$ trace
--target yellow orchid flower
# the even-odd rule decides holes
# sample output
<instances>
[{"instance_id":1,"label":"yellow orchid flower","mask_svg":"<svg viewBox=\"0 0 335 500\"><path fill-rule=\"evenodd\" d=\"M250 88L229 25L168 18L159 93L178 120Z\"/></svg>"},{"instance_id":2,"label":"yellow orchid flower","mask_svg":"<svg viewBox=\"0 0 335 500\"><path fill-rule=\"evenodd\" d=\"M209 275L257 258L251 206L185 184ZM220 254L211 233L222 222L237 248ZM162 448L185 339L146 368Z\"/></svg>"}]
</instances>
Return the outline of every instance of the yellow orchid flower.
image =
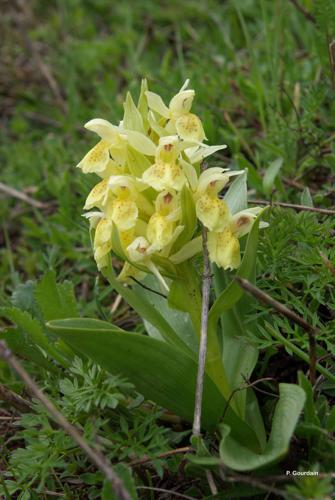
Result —
<instances>
[{"instance_id":1,"label":"yellow orchid flower","mask_svg":"<svg viewBox=\"0 0 335 500\"><path fill-rule=\"evenodd\" d=\"M210 260L219 266L225 269L235 269L239 267L241 262L239 238L249 233L256 217L263 209L259 207L248 208L230 216L230 221L223 231L215 232L209 232L207 243ZM260 227L267 227L267 223L263 223Z\"/></svg>"},{"instance_id":2,"label":"yellow orchid flower","mask_svg":"<svg viewBox=\"0 0 335 500\"><path fill-rule=\"evenodd\" d=\"M201 142L206 138L201 121L195 114L190 113L195 93L193 89L187 89L189 80L186 81L181 89L171 100L168 107L164 103L162 99L159 95L149 91L146 92L147 99L149 108L168 120L166 126L167 133L177 133L183 139L197 142Z\"/></svg>"},{"instance_id":3,"label":"yellow orchid flower","mask_svg":"<svg viewBox=\"0 0 335 500\"><path fill-rule=\"evenodd\" d=\"M108 185L109 179L104 179L93 187L86 200L84 207L84 209L89 210L94 207L98 207L102 210L107 200L109 192L109 187Z\"/></svg>"},{"instance_id":4,"label":"yellow orchid flower","mask_svg":"<svg viewBox=\"0 0 335 500\"><path fill-rule=\"evenodd\" d=\"M155 275L165 290L169 292L169 288L165 280L159 271L157 267L151 260L151 255L154 251L154 250L146 238L142 237L137 237L127 248L128 255L131 261L143 264Z\"/></svg>"},{"instance_id":5,"label":"yellow orchid flower","mask_svg":"<svg viewBox=\"0 0 335 500\"><path fill-rule=\"evenodd\" d=\"M222 232L209 232L208 235L207 244L210 260L218 265L216 266L226 269L235 269L239 267L241 261L240 252L240 247L238 239L227 226Z\"/></svg>"},{"instance_id":6,"label":"yellow orchid flower","mask_svg":"<svg viewBox=\"0 0 335 500\"><path fill-rule=\"evenodd\" d=\"M251 229L255 219L259 213L263 211L264 209L260 207L251 207L253 208L248 208L237 213L232 215L230 223L230 229L236 237L240 238L249 233ZM259 226L262 228L268 227L268 223L261 221Z\"/></svg>"},{"instance_id":7,"label":"yellow orchid flower","mask_svg":"<svg viewBox=\"0 0 335 500\"><path fill-rule=\"evenodd\" d=\"M233 175L237 175L244 172L240 171L228 171L218 167L214 167L204 171L199 177L197 189L195 193L196 203L196 213L199 220L211 231L220 232L226 227L230 220L230 211L225 201L219 198L218 194L229 181L229 178Z\"/></svg>"},{"instance_id":8,"label":"yellow orchid flower","mask_svg":"<svg viewBox=\"0 0 335 500\"><path fill-rule=\"evenodd\" d=\"M216 196L212 196L206 193L199 198L196 204L196 213L199 220L211 231L219 231L223 229L229 222L229 218L230 214L227 204Z\"/></svg>"},{"instance_id":9,"label":"yellow orchid flower","mask_svg":"<svg viewBox=\"0 0 335 500\"><path fill-rule=\"evenodd\" d=\"M119 231L125 231L134 227L138 217L138 208L136 202L136 180L127 176L111 176L108 182L108 187L114 196L110 197L105 207L106 214L111 221L115 223Z\"/></svg>"},{"instance_id":10,"label":"yellow orchid flower","mask_svg":"<svg viewBox=\"0 0 335 500\"><path fill-rule=\"evenodd\" d=\"M112 232L112 223L104 217L99 220L99 221L95 229L94 239L93 243L94 253L94 257L99 270L100 269L105 266L107 261L107 257L112 248L111 234Z\"/></svg>"},{"instance_id":11,"label":"yellow orchid flower","mask_svg":"<svg viewBox=\"0 0 335 500\"><path fill-rule=\"evenodd\" d=\"M155 251L159 251L170 244L175 234L176 225L175 222L180 216L181 212L180 203L177 195L167 191L164 191L158 195L155 204L156 212L151 217L147 226L147 237Z\"/></svg>"},{"instance_id":12,"label":"yellow orchid flower","mask_svg":"<svg viewBox=\"0 0 335 500\"><path fill-rule=\"evenodd\" d=\"M93 172L103 177L107 176L109 172L105 172L108 166L110 172L111 166L125 166L127 159L127 149L129 145L137 151L145 155L154 156L156 148L154 143L144 134L136 130L128 130L124 129L122 124L118 127L103 119L94 119L85 124L85 128L98 134L102 139L84 158L77 166L85 173L89 173ZM114 163L111 165L110 160Z\"/></svg>"},{"instance_id":13,"label":"yellow orchid flower","mask_svg":"<svg viewBox=\"0 0 335 500\"><path fill-rule=\"evenodd\" d=\"M187 180L181 167L177 161L177 158L181 150L178 136L168 136L160 138L155 157L155 163L144 172L141 180L158 191L171 190L180 191Z\"/></svg>"},{"instance_id":14,"label":"yellow orchid flower","mask_svg":"<svg viewBox=\"0 0 335 500\"><path fill-rule=\"evenodd\" d=\"M142 279L144 269L155 274L166 291L169 287L155 263L160 262L165 268L166 258L173 264L179 264L202 252L202 240L198 232L187 235L181 241L173 255L174 242L185 229L180 220L187 221L188 211L192 209L192 227L196 226L193 211L194 206L197 218L208 230L208 248L211 261L226 269L235 269L241 264L239 239L250 231L255 218L261 209L256 207L232 214L229 206L234 207L234 189L230 193L230 197L225 201L220 194L232 177L244 173L216 167L207 169L199 175L198 164L210 155L226 147L222 145L204 145L205 134L200 119L191 112L195 91L188 88L188 80L166 106L160 96L148 91L147 82L143 81L137 106L128 92L124 105L124 119L116 126L103 119L93 119L84 126L99 135L101 141L89 151L78 166L85 173L93 172L102 178L91 191L86 200L85 209L93 210L84 215L89 219L93 237L94 255L99 269L108 264L108 254L112 251L126 260L118 279L126 282L132 275ZM261 222L259 227L265 227L266 223Z\"/></svg>"},{"instance_id":15,"label":"yellow orchid flower","mask_svg":"<svg viewBox=\"0 0 335 500\"><path fill-rule=\"evenodd\" d=\"M81 169L84 174L91 173L96 173L100 175L106 169L108 164L110 160L109 151L109 144L107 141L101 140L87 153L77 166L77 168L81 168Z\"/></svg>"}]
</instances>

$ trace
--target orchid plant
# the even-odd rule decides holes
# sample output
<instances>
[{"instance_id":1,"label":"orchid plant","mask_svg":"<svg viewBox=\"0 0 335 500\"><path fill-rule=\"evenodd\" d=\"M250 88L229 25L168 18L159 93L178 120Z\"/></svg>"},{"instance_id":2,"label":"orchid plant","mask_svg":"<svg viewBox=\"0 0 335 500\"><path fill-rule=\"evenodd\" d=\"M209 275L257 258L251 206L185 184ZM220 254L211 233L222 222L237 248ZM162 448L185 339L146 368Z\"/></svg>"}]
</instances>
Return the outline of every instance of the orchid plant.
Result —
<instances>
[{"instance_id":1,"label":"orchid plant","mask_svg":"<svg viewBox=\"0 0 335 500\"><path fill-rule=\"evenodd\" d=\"M275 411L271 433L267 439L257 399L252 388L245 385L256 365L258 354L247 333L256 328L258 324L244 321L253 304L233 279L233 273L252 280L255 274L259 228L267 226L261 219L264 211L259 207L247 208L246 170L233 171L219 167L203 168L208 158L227 145L208 145L203 125L199 117L191 112L195 92L185 83L167 106L159 95L150 91L143 80L137 106L129 92L125 100L123 120L116 126L101 118L89 121L85 127L99 136L99 141L76 166L85 174L93 174L100 178L87 197L84 215L89 221L94 256L98 269L115 289L143 319L147 335L126 332L107 322L83 318L50 321L49 328L77 352L89 357L108 370L125 375L145 397L191 422L193 415L201 317L200 267L203 250L202 227L207 231L207 247L214 278L212 301L208 316L208 338L202 422L204 430L219 426L222 436L219 458L210 457L204 446L193 460L199 463L223 463L237 470L254 469L278 459L285 453L304 402L304 392L295 384L280 384L280 398ZM117 275L114 264L115 258L123 264Z\"/></svg>"}]
</instances>

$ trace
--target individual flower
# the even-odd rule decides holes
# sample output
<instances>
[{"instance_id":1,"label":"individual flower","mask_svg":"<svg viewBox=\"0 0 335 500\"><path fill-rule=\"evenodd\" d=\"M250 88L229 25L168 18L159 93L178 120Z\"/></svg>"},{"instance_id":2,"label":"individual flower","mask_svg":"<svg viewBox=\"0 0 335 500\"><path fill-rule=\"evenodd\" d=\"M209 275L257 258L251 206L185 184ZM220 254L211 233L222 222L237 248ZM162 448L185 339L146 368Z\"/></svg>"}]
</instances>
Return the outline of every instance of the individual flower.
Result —
<instances>
[{"instance_id":1,"label":"individual flower","mask_svg":"<svg viewBox=\"0 0 335 500\"><path fill-rule=\"evenodd\" d=\"M149 108L167 120L166 126L165 127L168 133L177 133L182 139L190 141L201 142L206 138L201 121L196 115L190 112L195 92L191 89L187 89L189 81L188 79L181 89L171 100L168 107L164 103L162 99L159 95L149 91L146 92L147 99Z\"/></svg>"},{"instance_id":2,"label":"individual flower","mask_svg":"<svg viewBox=\"0 0 335 500\"><path fill-rule=\"evenodd\" d=\"M196 213L199 220L211 231L220 232L228 225L230 218L230 212L228 207L224 200L220 199L218 195L221 190L226 186L231 176L243 173L242 171L228 171L218 167L214 167L206 170L199 176L198 183L195 193L196 205Z\"/></svg>"},{"instance_id":3,"label":"individual flower","mask_svg":"<svg viewBox=\"0 0 335 500\"><path fill-rule=\"evenodd\" d=\"M142 237L137 237L127 248L128 255L130 260L134 263L139 263L147 267L149 271L153 273L157 278L165 290L169 292L169 287L156 265L152 262L151 257L154 250L146 238Z\"/></svg>"},{"instance_id":4,"label":"individual flower","mask_svg":"<svg viewBox=\"0 0 335 500\"><path fill-rule=\"evenodd\" d=\"M210 261L216 263L217 266L226 269L235 269L240 266L241 260L239 238L249 233L256 217L262 210L259 206L254 208L243 210L229 217L229 222L223 230L218 232L211 231L208 233L207 244ZM260 227L266 227L265 223Z\"/></svg>"},{"instance_id":5,"label":"individual flower","mask_svg":"<svg viewBox=\"0 0 335 500\"><path fill-rule=\"evenodd\" d=\"M186 177L182 169L177 160L178 155L182 149L180 146L178 136L170 136L162 137L159 141L155 156L155 163L143 173L142 180L157 191L170 190L180 191L186 182Z\"/></svg>"},{"instance_id":6,"label":"individual flower","mask_svg":"<svg viewBox=\"0 0 335 500\"><path fill-rule=\"evenodd\" d=\"M135 226L138 216L139 211L136 202L136 181L127 176L111 176L108 185L110 191L112 194L105 206L105 211L109 219L114 223L121 232L132 228Z\"/></svg>"},{"instance_id":7,"label":"individual flower","mask_svg":"<svg viewBox=\"0 0 335 500\"><path fill-rule=\"evenodd\" d=\"M235 269L239 267L241 262L240 251L240 245L237 237L232 232L228 226L223 231L217 232L208 232L207 244L210 261L214 263L219 267L226 269Z\"/></svg>"},{"instance_id":8,"label":"individual flower","mask_svg":"<svg viewBox=\"0 0 335 500\"><path fill-rule=\"evenodd\" d=\"M147 226L147 236L148 240L151 244L151 248L158 252L169 245L175 237L176 231L180 232L180 229L176 227L176 222L180 217L181 210L179 200L176 194L166 191L164 191L158 195L155 205L156 211L151 217Z\"/></svg>"}]
</instances>

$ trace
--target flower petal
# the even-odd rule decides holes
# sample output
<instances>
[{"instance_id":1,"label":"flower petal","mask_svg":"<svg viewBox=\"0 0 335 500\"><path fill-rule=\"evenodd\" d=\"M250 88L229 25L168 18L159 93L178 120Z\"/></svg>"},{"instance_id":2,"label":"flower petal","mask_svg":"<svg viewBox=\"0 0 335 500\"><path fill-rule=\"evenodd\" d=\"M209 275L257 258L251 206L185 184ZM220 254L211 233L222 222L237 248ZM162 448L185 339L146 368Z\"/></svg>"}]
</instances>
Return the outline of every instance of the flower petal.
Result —
<instances>
[{"instance_id":1,"label":"flower petal","mask_svg":"<svg viewBox=\"0 0 335 500\"><path fill-rule=\"evenodd\" d=\"M177 118L182 115L190 111L195 94L194 90L188 89L190 90L184 90L176 94L171 100L169 104L169 108L171 117Z\"/></svg>"},{"instance_id":2,"label":"flower petal","mask_svg":"<svg viewBox=\"0 0 335 500\"><path fill-rule=\"evenodd\" d=\"M89 173L93 173L102 174L107 167L110 159L109 152L109 143L103 140L98 143L88 152L77 166L77 168L81 168L84 174Z\"/></svg>"},{"instance_id":3,"label":"flower petal","mask_svg":"<svg viewBox=\"0 0 335 500\"><path fill-rule=\"evenodd\" d=\"M110 142L114 142L115 139L120 132L118 127L111 124L111 123L104 119L96 118L98 119L93 119L88 122L84 125L85 128L92 131L96 133L104 140Z\"/></svg>"},{"instance_id":4,"label":"flower petal","mask_svg":"<svg viewBox=\"0 0 335 500\"><path fill-rule=\"evenodd\" d=\"M204 130L202 124L201 120L194 114L190 113L187 113L182 115L177 119L175 124L178 135L184 140L202 142L206 138Z\"/></svg>"},{"instance_id":5,"label":"flower petal","mask_svg":"<svg viewBox=\"0 0 335 500\"><path fill-rule=\"evenodd\" d=\"M217 267L221 267L224 269L235 269L239 267L241 262L240 251L240 246L237 237L235 237L228 227L222 232L209 232L208 235L207 244L210 261L216 263Z\"/></svg>"},{"instance_id":6,"label":"flower petal","mask_svg":"<svg viewBox=\"0 0 335 500\"><path fill-rule=\"evenodd\" d=\"M147 99L149 108L165 118L169 118L169 110L167 106L164 103L161 97L157 94L150 91L145 92Z\"/></svg>"},{"instance_id":7,"label":"flower petal","mask_svg":"<svg viewBox=\"0 0 335 500\"><path fill-rule=\"evenodd\" d=\"M124 132L128 139L129 144L137 151L143 154L150 156L154 156L156 152L156 145L145 135L137 131L125 130Z\"/></svg>"},{"instance_id":8,"label":"flower petal","mask_svg":"<svg viewBox=\"0 0 335 500\"><path fill-rule=\"evenodd\" d=\"M180 191L185 183L186 182L186 178L182 170L179 165L175 163L174 164L159 162L153 165L143 173L142 180L144 182L158 191L169 190L173 190Z\"/></svg>"},{"instance_id":9,"label":"flower petal","mask_svg":"<svg viewBox=\"0 0 335 500\"><path fill-rule=\"evenodd\" d=\"M203 194L198 200L196 204L196 212L197 216L202 223L211 231L221 231L229 224L230 220L230 212L228 207L226 203L222 200L217 197L213 196L209 196L208 194Z\"/></svg>"},{"instance_id":10,"label":"flower petal","mask_svg":"<svg viewBox=\"0 0 335 500\"><path fill-rule=\"evenodd\" d=\"M120 231L125 231L134 227L138 216L138 209L136 203L129 198L121 199L118 197L113 200L111 213L110 217Z\"/></svg>"},{"instance_id":11,"label":"flower petal","mask_svg":"<svg viewBox=\"0 0 335 500\"><path fill-rule=\"evenodd\" d=\"M191 163L197 163L201 161L205 158L211 155L220 150L227 148L227 145L220 145L210 146L202 145L204 146L199 146L196 151L192 148L191 147L191 151L187 150L185 152L187 155Z\"/></svg>"},{"instance_id":12,"label":"flower petal","mask_svg":"<svg viewBox=\"0 0 335 500\"><path fill-rule=\"evenodd\" d=\"M150 219L148 223L147 230L147 237L152 246L155 251L159 251L161 250L170 243L173 235L174 229L175 224L164 216L156 212Z\"/></svg>"},{"instance_id":13,"label":"flower petal","mask_svg":"<svg viewBox=\"0 0 335 500\"><path fill-rule=\"evenodd\" d=\"M84 209L89 210L94 207L102 208L106 201L109 189L108 183L109 181L108 179L104 179L93 187L86 200L84 207Z\"/></svg>"}]
</instances>

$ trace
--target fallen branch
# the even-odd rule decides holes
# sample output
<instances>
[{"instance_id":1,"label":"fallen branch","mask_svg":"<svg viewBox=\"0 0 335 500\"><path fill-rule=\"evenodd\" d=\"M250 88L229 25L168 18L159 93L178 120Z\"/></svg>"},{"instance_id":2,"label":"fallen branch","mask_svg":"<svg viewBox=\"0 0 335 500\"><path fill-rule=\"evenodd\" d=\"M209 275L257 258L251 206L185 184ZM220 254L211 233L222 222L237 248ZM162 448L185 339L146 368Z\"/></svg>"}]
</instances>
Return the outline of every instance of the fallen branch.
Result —
<instances>
[{"instance_id":1,"label":"fallen branch","mask_svg":"<svg viewBox=\"0 0 335 500\"><path fill-rule=\"evenodd\" d=\"M298 211L307 211L314 212L327 215L335 215L335 210L331 209L327 209L314 207L305 206L305 205L294 204L283 202L269 202L265 200L249 200L249 203L257 205L273 206L277 206L285 208L290 208L294 209Z\"/></svg>"},{"instance_id":2,"label":"fallen branch","mask_svg":"<svg viewBox=\"0 0 335 500\"><path fill-rule=\"evenodd\" d=\"M17 373L32 394L46 407L50 414L55 420L71 437L77 444L87 455L92 462L103 472L117 496L121 500L132 500L122 481L108 462L105 456L99 451L93 449L83 437L76 427L69 423L64 416L46 396L29 375L13 354L4 341L0 341L0 358L7 362L10 367Z\"/></svg>"},{"instance_id":3,"label":"fallen branch","mask_svg":"<svg viewBox=\"0 0 335 500\"><path fill-rule=\"evenodd\" d=\"M310 380L313 386L316 380L316 365L317 361L316 348L316 335L318 330L293 311L270 296L249 282L249 281L236 276L236 280L241 287L261 302L272 307L275 310L303 328L307 332L309 339L309 354L310 376Z\"/></svg>"}]
</instances>

